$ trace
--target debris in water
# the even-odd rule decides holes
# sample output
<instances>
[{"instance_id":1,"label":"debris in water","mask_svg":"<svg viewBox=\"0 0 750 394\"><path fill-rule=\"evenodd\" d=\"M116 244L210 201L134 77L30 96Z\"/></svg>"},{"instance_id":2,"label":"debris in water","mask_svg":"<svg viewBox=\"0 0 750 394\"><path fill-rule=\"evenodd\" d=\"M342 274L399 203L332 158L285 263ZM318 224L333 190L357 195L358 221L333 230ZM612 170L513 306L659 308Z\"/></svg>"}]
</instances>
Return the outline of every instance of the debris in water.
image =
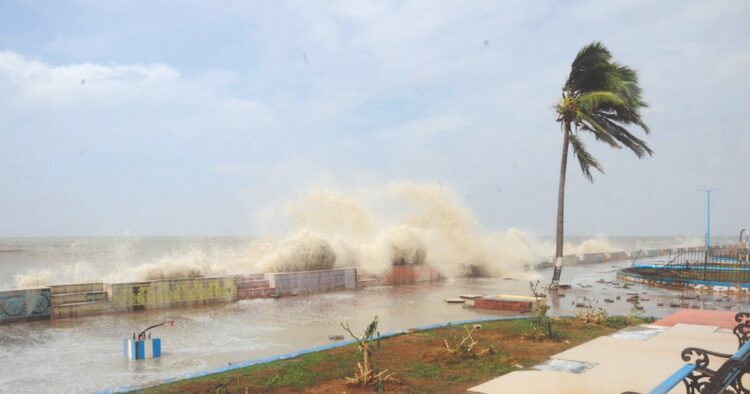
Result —
<instances>
[{"instance_id":1,"label":"debris in water","mask_svg":"<svg viewBox=\"0 0 750 394\"><path fill-rule=\"evenodd\" d=\"M614 300L610 298L608 298L604 299L604 302L607 303L613 303L614 301Z\"/></svg>"},{"instance_id":2,"label":"debris in water","mask_svg":"<svg viewBox=\"0 0 750 394\"><path fill-rule=\"evenodd\" d=\"M447 298L443 300L448 303L465 303L466 300L462 298Z\"/></svg>"},{"instance_id":3,"label":"debris in water","mask_svg":"<svg viewBox=\"0 0 750 394\"><path fill-rule=\"evenodd\" d=\"M657 306L661 307L665 305L664 304L663 302L657 302Z\"/></svg>"},{"instance_id":4,"label":"debris in water","mask_svg":"<svg viewBox=\"0 0 750 394\"><path fill-rule=\"evenodd\" d=\"M338 341L343 340L345 339L344 335L329 335L328 338L329 340L334 341Z\"/></svg>"},{"instance_id":5,"label":"debris in water","mask_svg":"<svg viewBox=\"0 0 750 394\"><path fill-rule=\"evenodd\" d=\"M640 300L644 301L648 301L651 299L648 297L641 296L640 299Z\"/></svg>"},{"instance_id":6,"label":"debris in water","mask_svg":"<svg viewBox=\"0 0 750 394\"><path fill-rule=\"evenodd\" d=\"M462 294L464 295L460 295L460 298L469 300L473 300L482 296L483 295L475 294Z\"/></svg>"}]
</instances>

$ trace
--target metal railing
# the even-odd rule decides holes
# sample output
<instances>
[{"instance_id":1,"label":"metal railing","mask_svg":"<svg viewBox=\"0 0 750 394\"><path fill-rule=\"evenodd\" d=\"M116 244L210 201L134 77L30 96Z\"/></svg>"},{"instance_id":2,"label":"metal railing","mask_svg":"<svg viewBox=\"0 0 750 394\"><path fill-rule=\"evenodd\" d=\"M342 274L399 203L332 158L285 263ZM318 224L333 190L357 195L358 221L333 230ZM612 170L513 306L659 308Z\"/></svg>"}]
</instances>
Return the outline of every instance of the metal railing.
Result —
<instances>
[{"instance_id":1,"label":"metal railing","mask_svg":"<svg viewBox=\"0 0 750 394\"><path fill-rule=\"evenodd\" d=\"M658 278L666 278L682 280L694 280L737 283L750 283L750 248L738 245L720 245L712 247L708 252L703 248L690 248L665 250L663 254L650 258L634 260L630 270L644 276Z\"/></svg>"}]
</instances>

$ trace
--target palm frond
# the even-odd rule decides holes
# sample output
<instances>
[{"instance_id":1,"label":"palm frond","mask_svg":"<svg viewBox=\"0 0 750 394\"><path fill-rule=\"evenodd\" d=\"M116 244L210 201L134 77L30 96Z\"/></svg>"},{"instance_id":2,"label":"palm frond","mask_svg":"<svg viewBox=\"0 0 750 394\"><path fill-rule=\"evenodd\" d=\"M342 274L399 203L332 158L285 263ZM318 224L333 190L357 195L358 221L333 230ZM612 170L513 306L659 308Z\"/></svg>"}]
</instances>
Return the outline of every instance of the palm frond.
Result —
<instances>
[{"instance_id":1,"label":"palm frond","mask_svg":"<svg viewBox=\"0 0 750 394\"><path fill-rule=\"evenodd\" d=\"M604 125L600 124L599 120L581 111L577 111L577 119L580 123L583 130L592 132L597 140L601 140L609 144L611 147L619 149L621 147L617 140Z\"/></svg>"},{"instance_id":2,"label":"palm frond","mask_svg":"<svg viewBox=\"0 0 750 394\"><path fill-rule=\"evenodd\" d=\"M626 105L626 101L616 93L609 91L593 91L591 92L587 92L582 94L576 98L576 105L585 113L592 113L601 108L614 108Z\"/></svg>"},{"instance_id":3,"label":"palm frond","mask_svg":"<svg viewBox=\"0 0 750 394\"><path fill-rule=\"evenodd\" d=\"M646 142L636 137L624 127L611 120L606 117L595 115L594 117L600 125L606 128L613 137L622 144L629 148L632 151L640 158L644 157L647 154L653 157L653 150L648 146Z\"/></svg>"},{"instance_id":4,"label":"palm frond","mask_svg":"<svg viewBox=\"0 0 750 394\"><path fill-rule=\"evenodd\" d=\"M599 163L586 149L582 141L575 135L571 133L569 139L575 155L579 162L582 171L589 181L593 183L593 177L591 171L592 167L604 174L604 172Z\"/></svg>"}]
</instances>

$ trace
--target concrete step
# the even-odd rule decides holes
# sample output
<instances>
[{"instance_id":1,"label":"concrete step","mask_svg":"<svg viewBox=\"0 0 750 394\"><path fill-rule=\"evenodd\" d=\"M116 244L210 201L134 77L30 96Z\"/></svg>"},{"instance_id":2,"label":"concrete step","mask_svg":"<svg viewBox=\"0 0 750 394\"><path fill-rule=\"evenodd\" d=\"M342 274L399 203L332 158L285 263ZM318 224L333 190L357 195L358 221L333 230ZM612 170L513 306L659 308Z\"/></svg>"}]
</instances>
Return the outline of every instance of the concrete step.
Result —
<instances>
[{"instance_id":1,"label":"concrete step","mask_svg":"<svg viewBox=\"0 0 750 394\"><path fill-rule=\"evenodd\" d=\"M257 274L252 274L236 275L237 280L261 280L265 279L265 274L261 273L255 273Z\"/></svg>"},{"instance_id":2,"label":"concrete step","mask_svg":"<svg viewBox=\"0 0 750 394\"><path fill-rule=\"evenodd\" d=\"M240 289L265 288L269 287L269 280L241 279L238 278L236 282L237 288Z\"/></svg>"},{"instance_id":3,"label":"concrete step","mask_svg":"<svg viewBox=\"0 0 750 394\"><path fill-rule=\"evenodd\" d=\"M90 302L72 303L53 306L53 318L56 319L78 317L83 316L96 315L109 312L111 311L111 305L109 301L97 301L95 302Z\"/></svg>"},{"instance_id":4,"label":"concrete step","mask_svg":"<svg viewBox=\"0 0 750 394\"><path fill-rule=\"evenodd\" d=\"M53 295L74 293L97 292L101 292L105 291L104 283L99 282L95 283L86 283L74 284L56 285L50 286L52 296Z\"/></svg>"},{"instance_id":5,"label":"concrete step","mask_svg":"<svg viewBox=\"0 0 750 394\"><path fill-rule=\"evenodd\" d=\"M275 289L268 287L263 288L252 288L238 289L238 299L243 300L243 299L266 298L270 298L275 296Z\"/></svg>"},{"instance_id":6,"label":"concrete step","mask_svg":"<svg viewBox=\"0 0 750 394\"><path fill-rule=\"evenodd\" d=\"M95 292L68 293L60 294L56 294L52 295L51 300L53 306L66 304L79 303L102 301L107 301L108 297L106 292L102 291Z\"/></svg>"}]
</instances>

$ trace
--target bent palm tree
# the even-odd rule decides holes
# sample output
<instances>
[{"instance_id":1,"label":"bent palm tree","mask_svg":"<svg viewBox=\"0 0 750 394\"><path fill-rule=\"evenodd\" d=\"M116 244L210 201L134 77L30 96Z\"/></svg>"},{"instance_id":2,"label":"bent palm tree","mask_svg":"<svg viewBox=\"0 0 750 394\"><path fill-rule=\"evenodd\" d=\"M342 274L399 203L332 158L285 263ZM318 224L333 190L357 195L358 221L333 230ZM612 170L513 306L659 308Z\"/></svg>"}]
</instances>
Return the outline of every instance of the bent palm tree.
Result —
<instances>
[{"instance_id":1,"label":"bent palm tree","mask_svg":"<svg viewBox=\"0 0 750 394\"><path fill-rule=\"evenodd\" d=\"M564 197L568 150L571 145L583 173L593 183L592 168L604 173L601 165L586 149L579 135L579 131L589 132L598 140L618 149L625 146L640 158L654 153L644 141L634 136L625 126L638 125L647 134L651 131L641 119L639 110L647 105L642 99L636 71L628 67L613 61L610 53L604 45L598 42L593 42L580 50L571 66L571 70L562 92L562 100L554 106L563 132L563 145L558 195L555 269L552 282L553 287L558 286L562 267L563 245Z\"/></svg>"}]
</instances>

